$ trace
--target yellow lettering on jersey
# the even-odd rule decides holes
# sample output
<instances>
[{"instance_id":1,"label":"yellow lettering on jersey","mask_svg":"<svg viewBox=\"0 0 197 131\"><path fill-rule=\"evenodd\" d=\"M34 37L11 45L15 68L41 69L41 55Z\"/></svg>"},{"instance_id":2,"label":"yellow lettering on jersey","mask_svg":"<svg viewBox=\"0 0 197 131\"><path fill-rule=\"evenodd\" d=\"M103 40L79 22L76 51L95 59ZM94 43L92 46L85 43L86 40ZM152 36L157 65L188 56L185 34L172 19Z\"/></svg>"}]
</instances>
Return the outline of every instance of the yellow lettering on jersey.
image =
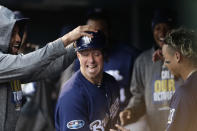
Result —
<instances>
[{"instance_id":1,"label":"yellow lettering on jersey","mask_svg":"<svg viewBox=\"0 0 197 131\"><path fill-rule=\"evenodd\" d=\"M168 79L168 85L169 91L175 91L175 83L174 79L170 79L169 81Z\"/></svg>"},{"instance_id":2,"label":"yellow lettering on jersey","mask_svg":"<svg viewBox=\"0 0 197 131\"><path fill-rule=\"evenodd\" d=\"M161 84L160 80L156 80L154 86L154 92L161 92Z\"/></svg>"}]
</instances>

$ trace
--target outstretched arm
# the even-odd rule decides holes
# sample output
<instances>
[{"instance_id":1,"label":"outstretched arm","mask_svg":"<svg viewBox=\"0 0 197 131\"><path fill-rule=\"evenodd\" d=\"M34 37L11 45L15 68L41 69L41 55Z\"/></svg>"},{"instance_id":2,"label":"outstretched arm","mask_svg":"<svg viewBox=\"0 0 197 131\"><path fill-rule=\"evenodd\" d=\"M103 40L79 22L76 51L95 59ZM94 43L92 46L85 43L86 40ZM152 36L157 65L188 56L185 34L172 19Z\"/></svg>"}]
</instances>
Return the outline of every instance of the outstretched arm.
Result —
<instances>
[{"instance_id":1,"label":"outstretched arm","mask_svg":"<svg viewBox=\"0 0 197 131\"><path fill-rule=\"evenodd\" d=\"M55 41L48 44L44 47L38 50L25 55L16 55L4 54L0 52L0 83L15 79L28 79L32 78L32 74L33 75L44 70L49 64L57 58L67 53L67 49L65 49L69 44L75 41L82 36L87 36L92 37L92 35L85 32L88 31L92 31L96 32L95 28L87 25L84 26L80 26L76 28L67 34L66 34L61 38Z\"/></svg>"}]
</instances>

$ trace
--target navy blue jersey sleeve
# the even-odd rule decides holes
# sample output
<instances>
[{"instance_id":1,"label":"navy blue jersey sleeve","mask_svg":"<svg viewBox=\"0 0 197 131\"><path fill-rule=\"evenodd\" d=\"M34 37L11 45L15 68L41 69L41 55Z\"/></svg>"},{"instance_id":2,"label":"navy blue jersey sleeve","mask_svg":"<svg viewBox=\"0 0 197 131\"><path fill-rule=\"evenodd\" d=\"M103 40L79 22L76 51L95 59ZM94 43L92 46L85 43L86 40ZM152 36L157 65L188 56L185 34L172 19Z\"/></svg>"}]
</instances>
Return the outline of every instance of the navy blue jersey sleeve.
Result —
<instances>
[{"instance_id":1,"label":"navy blue jersey sleeve","mask_svg":"<svg viewBox=\"0 0 197 131\"><path fill-rule=\"evenodd\" d=\"M167 131L188 131L189 127L188 126L191 121L192 114L191 113L191 106L189 106L193 104L189 102L191 101L189 97L185 92L184 94L184 90L177 90L174 95L171 102L171 107L168 119L168 122Z\"/></svg>"},{"instance_id":2,"label":"navy blue jersey sleeve","mask_svg":"<svg viewBox=\"0 0 197 131\"><path fill-rule=\"evenodd\" d=\"M77 129L77 131L89 131L88 122L87 124L88 119L87 114L87 107L85 102L80 93L73 91L75 92L71 92L69 91L63 95L59 100L56 109L55 122L56 130L59 131L69 131L75 129Z\"/></svg>"}]
</instances>

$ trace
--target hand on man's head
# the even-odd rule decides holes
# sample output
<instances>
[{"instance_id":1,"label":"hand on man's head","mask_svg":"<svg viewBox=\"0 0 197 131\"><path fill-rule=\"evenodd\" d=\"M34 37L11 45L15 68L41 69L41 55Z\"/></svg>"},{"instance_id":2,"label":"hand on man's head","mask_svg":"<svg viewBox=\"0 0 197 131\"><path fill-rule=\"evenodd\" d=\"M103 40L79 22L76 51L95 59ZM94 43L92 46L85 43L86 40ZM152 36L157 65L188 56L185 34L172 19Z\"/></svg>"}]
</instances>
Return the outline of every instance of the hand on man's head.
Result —
<instances>
[{"instance_id":1,"label":"hand on man's head","mask_svg":"<svg viewBox=\"0 0 197 131\"><path fill-rule=\"evenodd\" d=\"M73 42L74 42L78 39L83 36L87 36L92 38L93 37L92 34L87 33L88 31L93 32L97 32L97 28L96 30L95 27L89 25L85 25L83 26L79 26L63 36L62 39L62 40L64 44L64 46L66 46Z\"/></svg>"}]
</instances>

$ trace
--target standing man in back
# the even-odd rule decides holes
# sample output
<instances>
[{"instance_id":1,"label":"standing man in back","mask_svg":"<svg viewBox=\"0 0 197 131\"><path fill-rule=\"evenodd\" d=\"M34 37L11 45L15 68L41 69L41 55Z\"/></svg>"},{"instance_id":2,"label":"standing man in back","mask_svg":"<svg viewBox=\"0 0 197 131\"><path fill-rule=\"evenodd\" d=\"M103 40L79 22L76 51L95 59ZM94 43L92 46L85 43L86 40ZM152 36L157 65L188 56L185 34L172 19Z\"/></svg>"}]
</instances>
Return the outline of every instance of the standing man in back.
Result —
<instances>
[{"instance_id":1,"label":"standing man in back","mask_svg":"<svg viewBox=\"0 0 197 131\"><path fill-rule=\"evenodd\" d=\"M163 61L161 60L154 62L151 60L156 60L158 55L156 54L161 54L161 49L164 43L164 39L167 33L173 28L174 20L169 11L160 9L162 10L156 10L154 16L152 20L152 25L153 35L155 42L154 46L150 49L141 54L136 60L134 67L131 83L130 90L133 96L130 101L128 105L127 109L120 113L121 124L124 125L135 122L142 116L146 114L147 121L151 131L160 131L165 130L167 120L169 112L169 102L171 98L174 93L178 83L175 83L173 75L171 75L170 71L165 67ZM145 128L141 130L146 130Z\"/></svg>"}]
</instances>

